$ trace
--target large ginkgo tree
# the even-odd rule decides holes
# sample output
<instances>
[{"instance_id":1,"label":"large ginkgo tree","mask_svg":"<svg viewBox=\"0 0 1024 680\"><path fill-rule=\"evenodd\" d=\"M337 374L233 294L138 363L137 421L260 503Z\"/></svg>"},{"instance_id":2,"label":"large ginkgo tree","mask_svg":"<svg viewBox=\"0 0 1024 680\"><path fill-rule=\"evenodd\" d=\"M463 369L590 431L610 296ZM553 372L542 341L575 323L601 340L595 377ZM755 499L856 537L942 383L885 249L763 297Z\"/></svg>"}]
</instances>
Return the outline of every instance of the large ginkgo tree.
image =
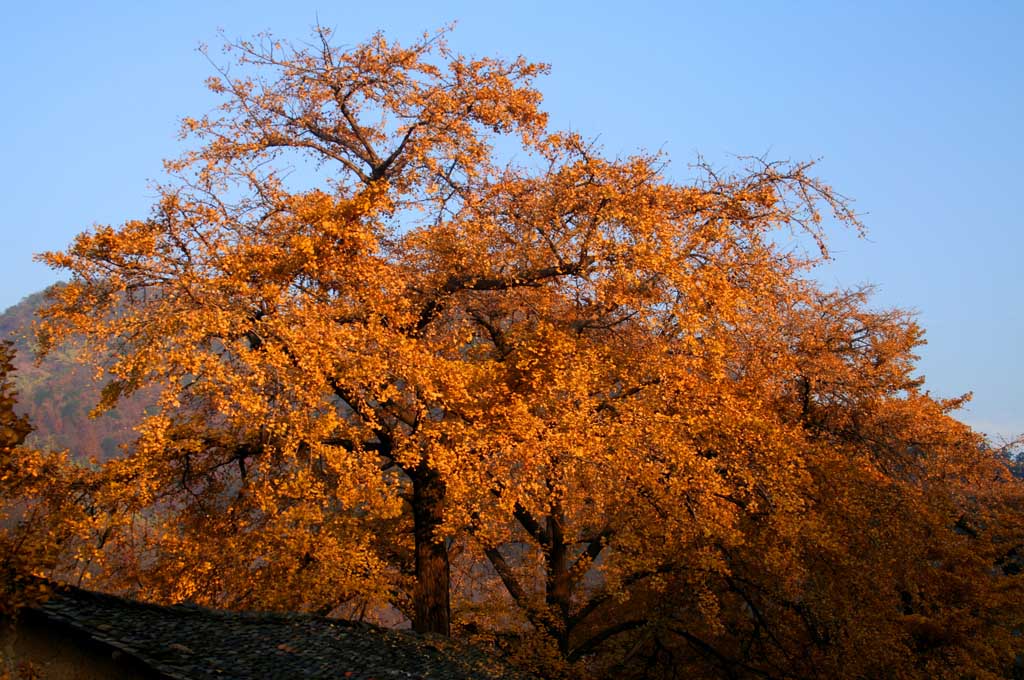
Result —
<instances>
[{"instance_id":1,"label":"large ginkgo tree","mask_svg":"<svg viewBox=\"0 0 1024 680\"><path fill-rule=\"evenodd\" d=\"M67 250L41 256L71 279L53 290L39 329L44 348L79 341L106 383L99 411L146 387L155 398L125 454L81 474L83 573L144 598L341 613L347 605L399 608L419 632L451 633L453 608L464 628L529 638L532 659L549 673L653 674L659 666L734 677L905 667L998 669L1010 662L1018 608L996 615L1020 586L997 568L1020 534L1008 518L1019 490L978 437L946 415L957 403L933 401L912 373L920 331L904 313L870 311L864 293L822 291L806 274L826 254L822 218L861 228L843 198L809 174L809 165L753 161L734 175L699 166L690 182L672 180L660 155L609 158L577 134L549 130L534 81L547 67L521 59L469 58L451 52L441 32L404 47L379 36L344 50L319 28L311 45L296 46L267 36L226 44L229 64L207 83L224 101L216 113L182 121L191 150L171 161L149 217L83 232ZM991 633L982 653L965 642L971 625ZM852 663L877 648L881 666ZM954 602L965 619L935 613Z\"/></svg>"}]
</instances>

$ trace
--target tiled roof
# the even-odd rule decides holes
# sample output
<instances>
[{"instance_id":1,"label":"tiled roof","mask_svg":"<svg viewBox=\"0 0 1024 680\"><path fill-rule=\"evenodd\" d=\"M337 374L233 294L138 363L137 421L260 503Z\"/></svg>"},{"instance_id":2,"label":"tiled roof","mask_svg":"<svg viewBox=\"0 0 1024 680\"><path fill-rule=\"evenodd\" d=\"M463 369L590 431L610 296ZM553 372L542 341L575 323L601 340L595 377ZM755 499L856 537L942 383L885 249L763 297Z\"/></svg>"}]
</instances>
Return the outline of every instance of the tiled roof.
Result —
<instances>
[{"instance_id":1,"label":"tiled roof","mask_svg":"<svg viewBox=\"0 0 1024 680\"><path fill-rule=\"evenodd\" d=\"M265 678L322 678L360 680L424 679L467 680L525 680L477 649L453 640L308 615L227 612L190 605L158 606L70 587L58 588L49 599L34 609L51 621L62 622L74 630L138 660L167 677L177 680L214 680Z\"/></svg>"}]
</instances>

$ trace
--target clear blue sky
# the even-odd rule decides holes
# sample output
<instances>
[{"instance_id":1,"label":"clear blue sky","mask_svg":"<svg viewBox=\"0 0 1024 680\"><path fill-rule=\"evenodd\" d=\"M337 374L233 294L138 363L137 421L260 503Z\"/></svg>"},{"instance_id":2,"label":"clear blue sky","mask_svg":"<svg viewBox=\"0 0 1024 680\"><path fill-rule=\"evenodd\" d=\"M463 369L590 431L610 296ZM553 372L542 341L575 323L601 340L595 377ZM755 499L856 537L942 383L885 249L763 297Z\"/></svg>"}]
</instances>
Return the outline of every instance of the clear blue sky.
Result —
<instances>
[{"instance_id":1,"label":"clear blue sky","mask_svg":"<svg viewBox=\"0 0 1024 680\"><path fill-rule=\"evenodd\" d=\"M916 309L929 335L920 366L935 394L950 396L973 390L976 400L960 417L983 431L1002 436L1024 432L1024 373L1019 354L1024 328L1021 258L1024 248L1024 171L1024 2L552 2L477 3L397 0L381 2L85 2L15 3L5 8L6 45L1 54L4 103L0 108L0 184L4 208L0 222L0 310L54 281L54 274L31 260L32 253L64 247L82 228L146 215L152 196L146 180L160 178L162 159L178 154L177 118L204 113L214 104L202 84L211 67L194 49L201 40L216 45L218 26L234 38L269 29L282 38L303 39L316 20L335 29L339 43L356 43L379 29L402 41L457 19L451 42L458 51L549 61L553 73L541 82L553 124L598 136L610 153L663 148L681 179L698 152L717 165L728 166L732 154L765 154L776 159L822 158L818 174L855 200L870 229L868 241L840 233L832 241L836 263L820 274L828 284L847 286L870 281L878 286L877 305Z\"/></svg>"}]
</instances>

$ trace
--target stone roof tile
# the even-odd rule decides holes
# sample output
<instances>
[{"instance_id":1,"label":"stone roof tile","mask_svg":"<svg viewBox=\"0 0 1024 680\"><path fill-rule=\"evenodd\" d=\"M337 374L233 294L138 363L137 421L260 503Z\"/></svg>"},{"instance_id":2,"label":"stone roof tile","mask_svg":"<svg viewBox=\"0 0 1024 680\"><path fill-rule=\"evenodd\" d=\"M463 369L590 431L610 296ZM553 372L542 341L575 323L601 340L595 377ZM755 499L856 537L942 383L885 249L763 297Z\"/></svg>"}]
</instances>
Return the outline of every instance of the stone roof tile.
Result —
<instances>
[{"instance_id":1,"label":"stone roof tile","mask_svg":"<svg viewBox=\"0 0 1024 680\"><path fill-rule=\"evenodd\" d=\"M79 633L133 657L172 680L246 680L254 678L296 678L358 680L528 680L476 648L454 640L304 614L244 613L209 609L193 605L159 606L71 587L59 587L48 600L34 608L52 621L62 622Z\"/></svg>"}]
</instances>

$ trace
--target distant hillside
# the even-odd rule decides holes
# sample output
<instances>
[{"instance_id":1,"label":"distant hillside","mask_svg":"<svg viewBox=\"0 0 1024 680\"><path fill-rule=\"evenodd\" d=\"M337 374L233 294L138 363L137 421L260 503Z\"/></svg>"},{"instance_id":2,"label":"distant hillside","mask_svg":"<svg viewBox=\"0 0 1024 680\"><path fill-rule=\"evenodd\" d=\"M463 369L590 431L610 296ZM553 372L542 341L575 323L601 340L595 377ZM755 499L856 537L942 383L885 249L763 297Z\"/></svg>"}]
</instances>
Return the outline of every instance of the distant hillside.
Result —
<instances>
[{"instance_id":1,"label":"distant hillside","mask_svg":"<svg viewBox=\"0 0 1024 680\"><path fill-rule=\"evenodd\" d=\"M94 456L102 460L116 454L119 446L135 437L131 427L142 413L143 405L138 397L127 402L114 411L92 420L88 415L99 399L100 384L93 382L91 368L76 363L73 349L63 348L36 365L32 327L32 322L36 312L45 302L45 292L38 292L29 296L0 314L0 339L12 339L17 350L15 362L15 384L18 391L18 412L29 416L35 429L28 442L32 446L57 450L68 449L76 459L85 461Z\"/></svg>"}]
</instances>

